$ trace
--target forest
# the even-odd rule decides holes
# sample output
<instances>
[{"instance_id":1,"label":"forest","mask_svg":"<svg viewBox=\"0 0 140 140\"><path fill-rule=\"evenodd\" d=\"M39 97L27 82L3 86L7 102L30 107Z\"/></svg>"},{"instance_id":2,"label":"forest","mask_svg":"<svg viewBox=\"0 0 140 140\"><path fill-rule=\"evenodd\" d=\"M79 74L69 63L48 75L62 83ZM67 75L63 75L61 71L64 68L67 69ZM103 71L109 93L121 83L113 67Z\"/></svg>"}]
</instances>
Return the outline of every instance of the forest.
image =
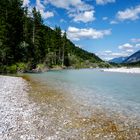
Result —
<instances>
[{"instance_id":1,"label":"forest","mask_svg":"<svg viewBox=\"0 0 140 140\"><path fill-rule=\"evenodd\" d=\"M64 68L69 67L75 68L96 67L102 67L109 66L109 64L104 62L97 56L93 53L88 52L80 48L75 46L67 37L66 32L62 32L61 27L55 27L55 29L52 29L43 23L43 20L40 13L36 10L35 6L32 10L33 11L29 13L28 7L22 7L22 0L0 0L0 73L13 73L19 71L26 71L39 68L40 69L45 67L49 68L58 67Z\"/></svg>"}]
</instances>

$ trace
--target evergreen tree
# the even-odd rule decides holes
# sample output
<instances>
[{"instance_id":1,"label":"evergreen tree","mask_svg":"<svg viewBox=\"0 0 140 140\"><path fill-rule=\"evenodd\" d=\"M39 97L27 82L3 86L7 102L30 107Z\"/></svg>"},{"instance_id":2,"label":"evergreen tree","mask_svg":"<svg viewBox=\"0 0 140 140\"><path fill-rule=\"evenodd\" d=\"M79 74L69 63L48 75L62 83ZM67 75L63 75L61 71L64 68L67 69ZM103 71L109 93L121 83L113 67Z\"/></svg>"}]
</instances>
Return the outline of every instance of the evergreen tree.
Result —
<instances>
[{"instance_id":1,"label":"evergreen tree","mask_svg":"<svg viewBox=\"0 0 140 140\"><path fill-rule=\"evenodd\" d=\"M62 44L61 33L62 35L60 27L56 27L55 30L56 34L55 32L55 39L54 37L55 45L55 50L56 60L56 64L62 64L62 57L61 59L62 55Z\"/></svg>"},{"instance_id":2,"label":"evergreen tree","mask_svg":"<svg viewBox=\"0 0 140 140\"><path fill-rule=\"evenodd\" d=\"M23 31L23 27L22 29L23 24L22 19L24 12L23 14L23 9L21 7L21 1L19 0L2 0L0 4L1 5L0 9L1 8L0 12L1 16L0 30L1 32L1 46L4 50L4 51L3 55L2 55L4 59L2 60L6 61L6 64L9 65L16 62L21 60L21 51L20 44L22 39Z\"/></svg>"},{"instance_id":3,"label":"evergreen tree","mask_svg":"<svg viewBox=\"0 0 140 140\"><path fill-rule=\"evenodd\" d=\"M69 62L68 53L68 49L67 45L68 47L67 40L67 36L66 31L65 31L62 38L63 42L62 55L62 67L65 66L69 66Z\"/></svg>"},{"instance_id":4,"label":"evergreen tree","mask_svg":"<svg viewBox=\"0 0 140 140\"><path fill-rule=\"evenodd\" d=\"M45 51L45 30L43 24L42 17L41 19L41 15L37 10L36 12L36 8L33 8L33 12L32 10L33 16L33 32L32 41L34 48L34 60L36 64L38 63L42 63L44 61L45 55L46 54Z\"/></svg>"},{"instance_id":5,"label":"evergreen tree","mask_svg":"<svg viewBox=\"0 0 140 140\"><path fill-rule=\"evenodd\" d=\"M55 27L55 29L53 30L47 26L43 24L43 21L40 12L35 9L37 8L33 8L31 16L28 15L29 12L27 7L23 8L21 0L0 0L0 73L2 68L11 67L13 64L15 70L17 64L19 67L19 63L27 63L28 69L33 69L37 67L37 64L43 63L47 66L52 67L55 65L64 66L73 66L78 65L82 63L87 65L87 61L89 65L92 63L98 63L102 62L102 60L92 53L90 53L77 47L68 39L67 38L66 31L62 36L62 32L60 27Z\"/></svg>"}]
</instances>

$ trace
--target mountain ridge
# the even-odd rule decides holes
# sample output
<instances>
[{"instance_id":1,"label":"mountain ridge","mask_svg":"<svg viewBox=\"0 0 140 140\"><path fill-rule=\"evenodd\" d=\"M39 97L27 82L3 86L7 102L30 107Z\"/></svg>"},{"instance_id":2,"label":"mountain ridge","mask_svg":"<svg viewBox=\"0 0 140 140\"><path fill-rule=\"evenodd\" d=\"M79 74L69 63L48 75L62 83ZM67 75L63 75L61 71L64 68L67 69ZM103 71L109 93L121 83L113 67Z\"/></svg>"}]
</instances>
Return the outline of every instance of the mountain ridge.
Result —
<instances>
[{"instance_id":1,"label":"mountain ridge","mask_svg":"<svg viewBox=\"0 0 140 140\"><path fill-rule=\"evenodd\" d=\"M138 51L134 53L128 57L122 62L124 63L134 63L140 61L140 50L138 50Z\"/></svg>"},{"instance_id":2,"label":"mountain ridge","mask_svg":"<svg viewBox=\"0 0 140 140\"><path fill-rule=\"evenodd\" d=\"M109 62L118 63L116 64L120 64L128 57L118 57L114 58L108 61Z\"/></svg>"}]
</instances>

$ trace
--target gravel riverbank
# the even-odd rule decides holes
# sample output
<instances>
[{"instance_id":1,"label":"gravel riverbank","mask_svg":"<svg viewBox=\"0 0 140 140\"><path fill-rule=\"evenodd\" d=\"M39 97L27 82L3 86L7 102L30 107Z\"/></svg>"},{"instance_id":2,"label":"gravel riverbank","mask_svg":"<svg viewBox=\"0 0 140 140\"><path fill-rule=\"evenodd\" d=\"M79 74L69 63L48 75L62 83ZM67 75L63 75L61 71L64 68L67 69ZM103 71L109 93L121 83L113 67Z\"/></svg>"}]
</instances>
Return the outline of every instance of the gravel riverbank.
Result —
<instances>
[{"instance_id":1,"label":"gravel riverbank","mask_svg":"<svg viewBox=\"0 0 140 140\"><path fill-rule=\"evenodd\" d=\"M135 74L136 73L140 74L140 68L127 68L123 67L121 68L115 68L103 69L103 71L108 72L113 72L126 73L131 73Z\"/></svg>"},{"instance_id":2,"label":"gravel riverbank","mask_svg":"<svg viewBox=\"0 0 140 140\"><path fill-rule=\"evenodd\" d=\"M28 93L30 87L28 83L23 79L19 77L0 76L0 140L94 140L92 139L99 140L132 140L130 139L137 140L140 138L140 133L139 124L135 124L134 120L130 120L126 117L121 115L116 116L112 115L113 116L107 116L104 111L99 110L91 109L82 105L78 105L78 104L70 101L73 99L65 97L65 95L50 91L46 91L46 86L37 87L38 83L35 85L33 93Z\"/></svg>"},{"instance_id":3,"label":"gravel riverbank","mask_svg":"<svg viewBox=\"0 0 140 140\"><path fill-rule=\"evenodd\" d=\"M19 77L1 76L0 77L0 140L18 140L22 139L23 140L31 137L32 138L34 137L30 135L28 135L32 129L30 125L32 124L30 122L31 118L31 117L34 111L34 104L30 104L28 98L27 99L28 94L27 93L28 85L26 81Z\"/></svg>"}]
</instances>

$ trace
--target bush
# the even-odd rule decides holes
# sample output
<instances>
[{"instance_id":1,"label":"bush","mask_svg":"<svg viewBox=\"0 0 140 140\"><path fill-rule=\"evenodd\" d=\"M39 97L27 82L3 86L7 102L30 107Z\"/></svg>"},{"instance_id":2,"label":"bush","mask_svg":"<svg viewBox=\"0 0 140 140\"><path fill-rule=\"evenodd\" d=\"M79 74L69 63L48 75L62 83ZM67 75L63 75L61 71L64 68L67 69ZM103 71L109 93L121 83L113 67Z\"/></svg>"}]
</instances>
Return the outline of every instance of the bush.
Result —
<instances>
[{"instance_id":1,"label":"bush","mask_svg":"<svg viewBox=\"0 0 140 140\"><path fill-rule=\"evenodd\" d=\"M27 70L27 64L23 63L18 63L16 64L17 66L17 71L20 72L25 72L23 71Z\"/></svg>"},{"instance_id":2,"label":"bush","mask_svg":"<svg viewBox=\"0 0 140 140\"><path fill-rule=\"evenodd\" d=\"M17 71L17 65L10 65L12 66L7 66L6 69L7 73L16 73Z\"/></svg>"},{"instance_id":3,"label":"bush","mask_svg":"<svg viewBox=\"0 0 140 140\"><path fill-rule=\"evenodd\" d=\"M5 65L0 65L0 73L6 73L6 70L7 66Z\"/></svg>"},{"instance_id":4,"label":"bush","mask_svg":"<svg viewBox=\"0 0 140 140\"><path fill-rule=\"evenodd\" d=\"M45 64L37 64L37 68L42 69L46 68L45 67Z\"/></svg>"}]
</instances>

